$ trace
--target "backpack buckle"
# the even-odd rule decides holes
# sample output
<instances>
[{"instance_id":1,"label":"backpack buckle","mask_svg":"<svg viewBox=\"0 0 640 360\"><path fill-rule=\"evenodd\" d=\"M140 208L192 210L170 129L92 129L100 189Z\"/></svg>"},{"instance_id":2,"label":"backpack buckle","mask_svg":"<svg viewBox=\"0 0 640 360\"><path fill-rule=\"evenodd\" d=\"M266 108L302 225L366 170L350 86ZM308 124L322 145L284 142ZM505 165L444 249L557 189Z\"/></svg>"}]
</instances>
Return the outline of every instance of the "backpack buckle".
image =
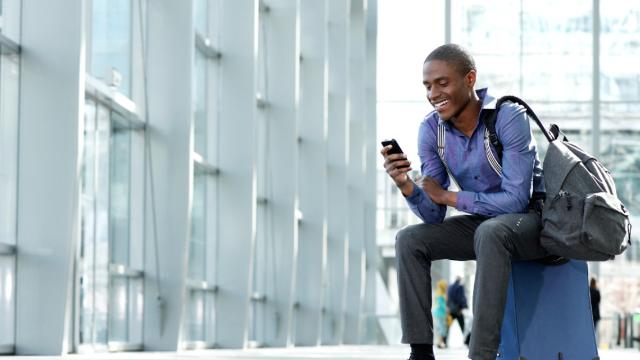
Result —
<instances>
[{"instance_id":1,"label":"backpack buckle","mask_svg":"<svg viewBox=\"0 0 640 360\"><path fill-rule=\"evenodd\" d=\"M498 144L498 139L497 134L493 133L490 133L489 136L489 140L492 145L496 146L497 142Z\"/></svg>"}]
</instances>

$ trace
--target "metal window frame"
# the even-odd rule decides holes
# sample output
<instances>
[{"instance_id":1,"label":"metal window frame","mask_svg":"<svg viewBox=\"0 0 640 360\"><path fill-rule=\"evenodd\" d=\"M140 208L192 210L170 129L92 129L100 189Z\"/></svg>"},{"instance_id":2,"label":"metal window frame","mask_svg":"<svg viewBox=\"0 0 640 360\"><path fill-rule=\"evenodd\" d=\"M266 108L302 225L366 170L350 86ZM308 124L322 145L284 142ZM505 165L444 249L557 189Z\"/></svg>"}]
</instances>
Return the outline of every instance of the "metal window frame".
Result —
<instances>
[{"instance_id":1,"label":"metal window frame","mask_svg":"<svg viewBox=\"0 0 640 360\"><path fill-rule=\"evenodd\" d=\"M195 170L198 174L203 174L215 176L220 174L220 169L205 160L203 156L198 153L193 152L192 156Z\"/></svg>"},{"instance_id":2,"label":"metal window frame","mask_svg":"<svg viewBox=\"0 0 640 360\"><path fill-rule=\"evenodd\" d=\"M105 106L111 110L116 112L124 118L124 120L128 122L125 126L133 130L142 130L147 126L138 113L136 105L131 99L113 89L101 81L86 73L85 88L85 96Z\"/></svg>"},{"instance_id":3,"label":"metal window frame","mask_svg":"<svg viewBox=\"0 0 640 360\"><path fill-rule=\"evenodd\" d=\"M182 348L185 350L197 350L212 349L217 347L216 343L212 342L200 341L183 341L182 344Z\"/></svg>"},{"instance_id":4,"label":"metal window frame","mask_svg":"<svg viewBox=\"0 0 640 360\"><path fill-rule=\"evenodd\" d=\"M218 60L222 57L222 53L213 47L210 42L209 38L196 31L195 34L195 45L196 49L204 55L207 59L214 60Z\"/></svg>"},{"instance_id":5,"label":"metal window frame","mask_svg":"<svg viewBox=\"0 0 640 360\"><path fill-rule=\"evenodd\" d=\"M18 54L22 51L20 45L4 35L0 33L0 52L2 55L9 54Z\"/></svg>"},{"instance_id":6,"label":"metal window frame","mask_svg":"<svg viewBox=\"0 0 640 360\"><path fill-rule=\"evenodd\" d=\"M15 354L15 345L13 344L0 344L0 354L3 355L10 355Z\"/></svg>"},{"instance_id":7,"label":"metal window frame","mask_svg":"<svg viewBox=\"0 0 640 360\"><path fill-rule=\"evenodd\" d=\"M113 277L118 277L134 279L144 278L144 272L141 270L132 268L122 264L110 263L109 266L109 275Z\"/></svg>"},{"instance_id":8,"label":"metal window frame","mask_svg":"<svg viewBox=\"0 0 640 360\"><path fill-rule=\"evenodd\" d=\"M108 343L108 351L111 352L124 352L139 351L143 351L143 345L140 343L119 342L117 341L111 341L109 342Z\"/></svg>"},{"instance_id":9,"label":"metal window frame","mask_svg":"<svg viewBox=\"0 0 640 360\"><path fill-rule=\"evenodd\" d=\"M17 250L15 245L11 244L5 243L0 242L0 256L3 255L15 255ZM0 351L1 353L1 349Z\"/></svg>"},{"instance_id":10,"label":"metal window frame","mask_svg":"<svg viewBox=\"0 0 640 360\"><path fill-rule=\"evenodd\" d=\"M211 293L215 294L219 291L219 287L206 281L197 280L193 279L188 279L187 282L187 287L190 291L194 291Z\"/></svg>"}]
</instances>

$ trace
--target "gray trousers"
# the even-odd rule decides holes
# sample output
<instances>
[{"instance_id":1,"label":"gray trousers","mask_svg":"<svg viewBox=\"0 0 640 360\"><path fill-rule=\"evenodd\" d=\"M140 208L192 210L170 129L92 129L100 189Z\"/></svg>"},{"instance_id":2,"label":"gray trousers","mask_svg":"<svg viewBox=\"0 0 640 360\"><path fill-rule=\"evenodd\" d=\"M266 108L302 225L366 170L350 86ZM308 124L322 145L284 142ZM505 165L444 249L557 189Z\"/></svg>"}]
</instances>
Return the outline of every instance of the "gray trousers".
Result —
<instances>
[{"instance_id":1,"label":"gray trousers","mask_svg":"<svg viewBox=\"0 0 640 360\"><path fill-rule=\"evenodd\" d=\"M396 238L396 252L401 319L403 335L402 342L412 344L433 344L433 322L431 312L432 303L431 290L431 261L444 259L457 260L477 260L473 299L473 323L471 339L469 347L469 358L476 360L495 359L500 340L500 335L511 268L511 259L526 260L542 258L549 254L540 246L539 235L541 227L540 215L533 211L523 214L507 214L488 219L484 217L469 215L451 217L439 224L419 224L406 227L399 231Z\"/></svg>"}]
</instances>

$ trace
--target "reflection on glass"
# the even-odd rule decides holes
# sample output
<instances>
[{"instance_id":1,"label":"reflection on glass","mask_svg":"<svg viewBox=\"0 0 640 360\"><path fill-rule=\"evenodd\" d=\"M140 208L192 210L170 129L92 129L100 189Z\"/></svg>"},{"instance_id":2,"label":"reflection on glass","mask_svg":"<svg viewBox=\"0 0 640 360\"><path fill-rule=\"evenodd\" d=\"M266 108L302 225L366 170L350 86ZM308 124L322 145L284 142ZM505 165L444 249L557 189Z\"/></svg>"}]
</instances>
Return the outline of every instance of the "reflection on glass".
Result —
<instances>
[{"instance_id":1,"label":"reflection on glass","mask_svg":"<svg viewBox=\"0 0 640 360\"><path fill-rule=\"evenodd\" d=\"M215 301L216 301L216 297L215 293L209 292L205 294L205 300L204 323L205 325L204 334L206 341L210 342L214 342L215 338L215 313L216 306Z\"/></svg>"},{"instance_id":2,"label":"reflection on glass","mask_svg":"<svg viewBox=\"0 0 640 360\"><path fill-rule=\"evenodd\" d=\"M191 341L204 341L204 315L205 299L203 291L190 291L189 294L188 305L189 311L187 319L187 338Z\"/></svg>"},{"instance_id":3,"label":"reflection on glass","mask_svg":"<svg viewBox=\"0 0 640 360\"><path fill-rule=\"evenodd\" d=\"M95 78L102 79L111 85L112 70L116 70L122 75L122 82L118 89L122 93L129 96L131 92L130 86L131 82L132 26L132 0L92 0L91 58L90 71Z\"/></svg>"},{"instance_id":4,"label":"reflection on glass","mask_svg":"<svg viewBox=\"0 0 640 360\"><path fill-rule=\"evenodd\" d=\"M111 290L109 296L110 305L109 310L109 341L114 341L125 342L129 339L127 328L127 306L128 302L127 299L128 295L127 286L127 279L120 277L111 277Z\"/></svg>"},{"instance_id":5,"label":"reflection on glass","mask_svg":"<svg viewBox=\"0 0 640 360\"><path fill-rule=\"evenodd\" d=\"M14 285L15 273L15 260L13 256L4 256L0 255L0 319L3 319L0 322L0 345L14 343L14 327L15 305Z\"/></svg>"},{"instance_id":6,"label":"reflection on glass","mask_svg":"<svg viewBox=\"0 0 640 360\"><path fill-rule=\"evenodd\" d=\"M207 113L206 108L207 86L207 69L206 71L207 61L200 51L196 51L194 76L195 92L194 126L194 135L195 139L194 150L206 159L209 157L207 151Z\"/></svg>"},{"instance_id":7,"label":"reflection on glass","mask_svg":"<svg viewBox=\"0 0 640 360\"><path fill-rule=\"evenodd\" d=\"M191 222L191 235L189 247L189 277L195 280L206 281L205 269L206 263L206 223L205 219L206 213L206 175L197 173L194 177L194 186L192 203Z\"/></svg>"},{"instance_id":8,"label":"reflection on glass","mask_svg":"<svg viewBox=\"0 0 640 360\"><path fill-rule=\"evenodd\" d=\"M600 77L601 83L601 100L606 101L624 102L613 112L624 112L628 102L635 102L637 106L640 101L640 81L637 72L631 64L635 63L640 55L640 44L638 40L640 35L640 12L637 1L624 0L613 3L601 2L601 51L600 64L602 73ZM603 116L615 117L614 113L605 114L603 108Z\"/></svg>"},{"instance_id":9,"label":"reflection on glass","mask_svg":"<svg viewBox=\"0 0 640 360\"><path fill-rule=\"evenodd\" d=\"M128 281L126 278L118 277L112 277L111 282L109 318L109 341L124 342L128 341L128 292Z\"/></svg>"},{"instance_id":10,"label":"reflection on glass","mask_svg":"<svg viewBox=\"0 0 640 360\"><path fill-rule=\"evenodd\" d=\"M131 237L132 217L132 182L133 144L136 130L130 129L126 119L102 105L98 105L92 100L87 100L85 106L84 146L81 179L81 229L79 285L79 343L93 347L106 345L110 342L142 343L143 279L110 274L109 267L113 264L139 269L131 264L131 246L141 253L142 237L133 242ZM135 212L139 219L141 206Z\"/></svg>"},{"instance_id":11,"label":"reflection on glass","mask_svg":"<svg viewBox=\"0 0 640 360\"><path fill-rule=\"evenodd\" d=\"M640 213L640 131L620 129L620 131L603 133L601 137L601 160L614 176L618 196L629 210L632 215Z\"/></svg>"},{"instance_id":12,"label":"reflection on glass","mask_svg":"<svg viewBox=\"0 0 640 360\"><path fill-rule=\"evenodd\" d=\"M208 36L207 27L208 29L208 18L207 14L208 8L208 0L196 0L194 4L194 15L196 31L205 37Z\"/></svg>"},{"instance_id":13,"label":"reflection on glass","mask_svg":"<svg viewBox=\"0 0 640 360\"><path fill-rule=\"evenodd\" d=\"M0 165L0 240L14 245L16 236L17 191L18 129L19 80L19 57L14 55L0 55Z\"/></svg>"},{"instance_id":14,"label":"reflection on glass","mask_svg":"<svg viewBox=\"0 0 640 360\"><path fill-rule=\"evenodd\" d=\"M143 278L137 279L129 279L129 287L128 328L128 342L136 344L142 344L143 318L144 295Z\"/></svg>"},{"instance_id":15,"label":"reflection on glass","mask_svg":"<svg viewBox=\"0 0 640 360\"><path fill-rule=\"evenodd\" d=\"M130 182L131 160L131 130L115 125L121 122L116 119L119 115L113 113L114 121L114 125L112 129L111 144L110 179L110 209L111 255L111 262L118 264L129 265L129 255L130 213Z\"/></svg>"},{"instance_id":16,"label":"reflection on glass","mask_svg":"<svg viewBox=\"0 0 640 360\"><path fill-rule=\"evenodd\" d=\"M85 105L84 149L82 170L81 199L82 212L81 219L81 242L80 255L81 259L80 280L80 343L106 344L107 340L108 284L108 253L109 248L108 225L109 188L108 184L109 164L109 144L110 124L108 111L102 108L96 108L95 103L88 101Z\"/></svg>"}]
</instances>

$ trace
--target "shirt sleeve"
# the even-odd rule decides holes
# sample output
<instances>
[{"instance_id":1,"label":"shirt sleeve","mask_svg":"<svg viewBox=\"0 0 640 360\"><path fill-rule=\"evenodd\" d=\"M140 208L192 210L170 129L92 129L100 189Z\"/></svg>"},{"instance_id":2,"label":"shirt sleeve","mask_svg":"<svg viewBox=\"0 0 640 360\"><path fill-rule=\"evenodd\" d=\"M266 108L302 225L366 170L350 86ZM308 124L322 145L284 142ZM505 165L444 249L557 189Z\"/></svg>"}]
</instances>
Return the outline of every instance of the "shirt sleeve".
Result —
<instances>
[{"instance_id":1,"label":"shirt sleeve","mask_svg":"<svg viewBox=\"0 0 640 360\"><path fill-rule=\"evenodd\" d=\"M437 153L437 140L434 129L429 126L427 119L420 124L418 139L418 153L421 163L421 174L424 176L429 176L435 179L446 189L449 185L448 177L445 169ZM408 205L412 212L418 216L424 223L439 223L443 221L446 213L446 206L434 203L422 188L414 184L413 192L406 198Z\"/></svg>"},{"instance_id":2,"label":"shirt sleeve","mask_svg":"<svg viewBox=\"0 0 640 360\"><path fill-rule=\"evenodd\" d=\"M533 174L536 156L536 149L535 140L532 135L528 117L524 108L520 106L510 104L501 107L496 122L496 132L503 147L502 162L502 177L499 191L490 193L462 191L457 194L456 209L463 211L488 216L495 216L510 213L520 213L525 211L531 197L533 186Z\"/></svg>"}]
</instances>

